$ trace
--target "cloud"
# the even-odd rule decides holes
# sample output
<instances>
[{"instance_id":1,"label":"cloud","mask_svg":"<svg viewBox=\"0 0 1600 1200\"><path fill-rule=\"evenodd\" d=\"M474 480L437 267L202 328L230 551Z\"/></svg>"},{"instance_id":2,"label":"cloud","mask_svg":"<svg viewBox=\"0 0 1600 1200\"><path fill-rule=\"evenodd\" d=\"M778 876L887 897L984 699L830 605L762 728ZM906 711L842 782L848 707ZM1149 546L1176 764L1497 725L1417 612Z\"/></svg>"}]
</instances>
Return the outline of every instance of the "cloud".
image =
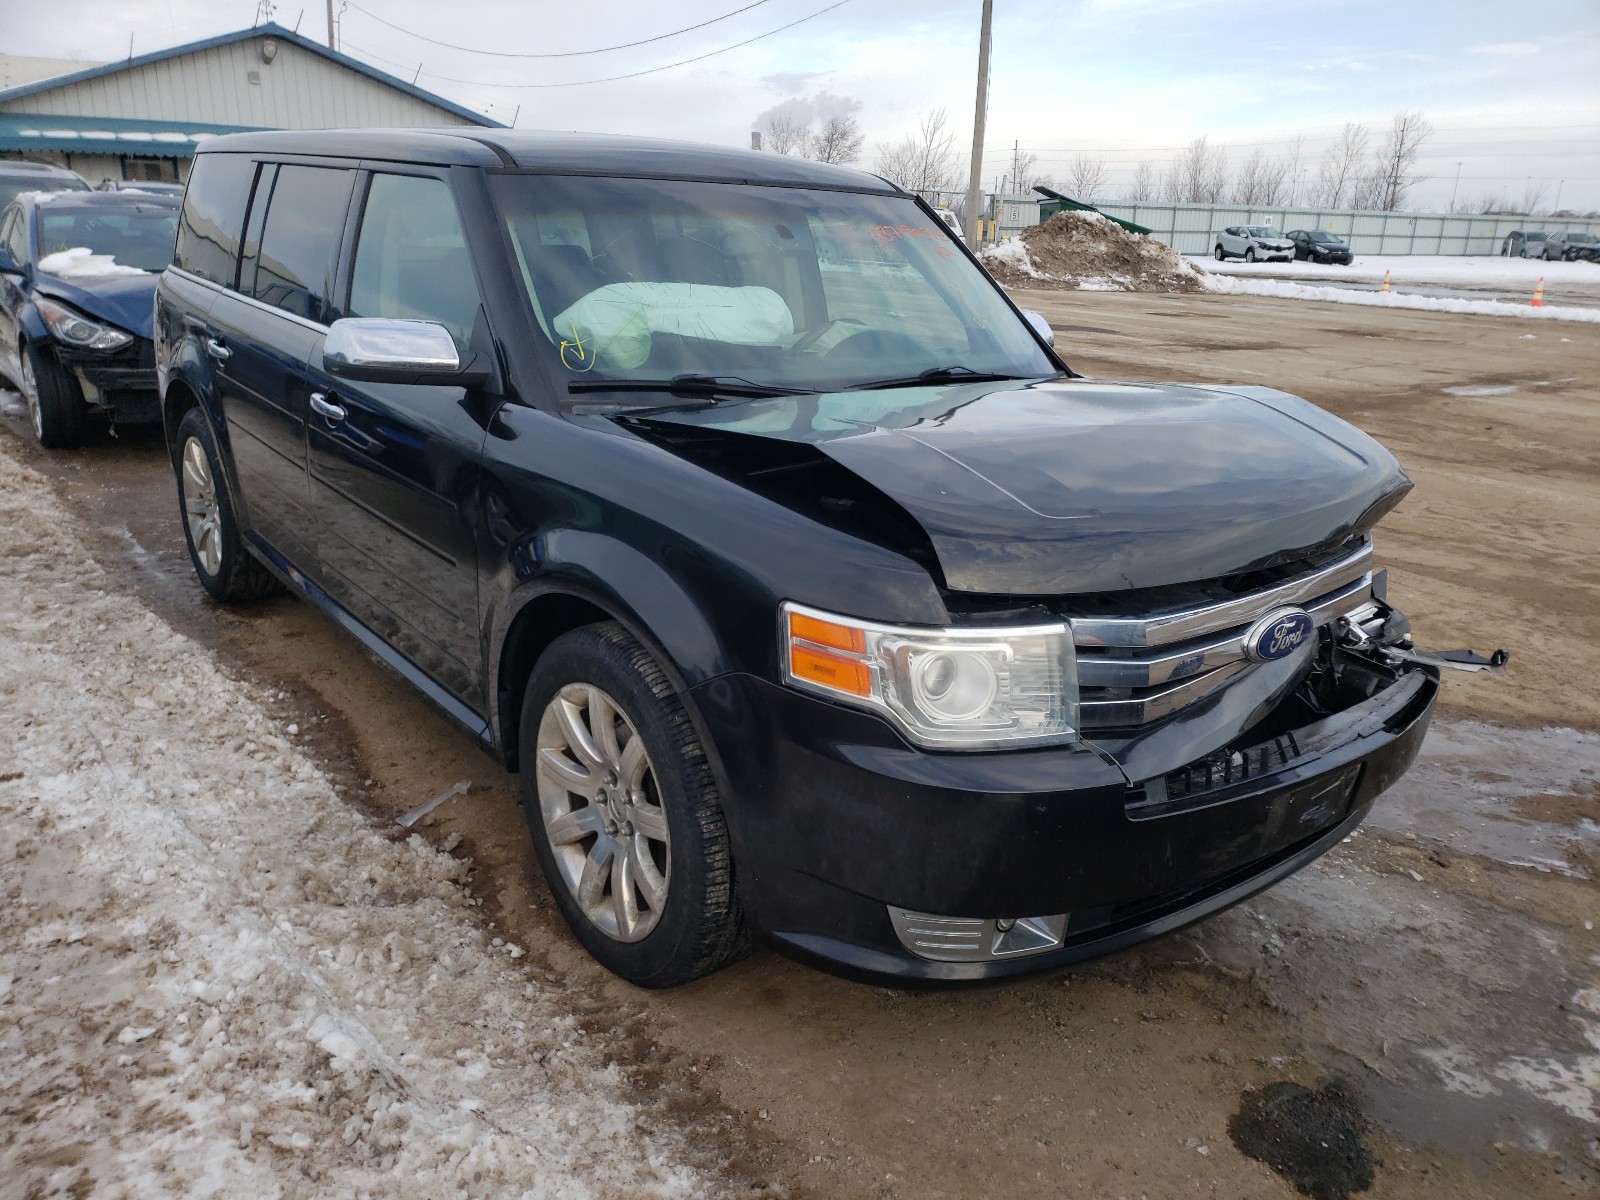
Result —
<instances>
[{"instance_id":1,"label":"cloud","mask_svg":"<svg viewBox=\"0 0 1600 1200\"><path fill-rule=\"evenodd\" d=\"M864 106L860 100L825 92L820 92L810 97L793 96L761 112L755 119L752 129L767 129L774 119L787 118L797 125L802 126L860 112Z\"/></svg>"},{"instance_id":2,"label":"cloud","mask_svg":"<svg viewBox=\"0 0 1600 1200\"><path fill-rule=\"evenodd\" d=\"M1501 42L1468 47L1465 53L1482 56L1509 57L1522 57L1539 52L1538 44L1527 42Z\"/></svg>"}]
</instances>

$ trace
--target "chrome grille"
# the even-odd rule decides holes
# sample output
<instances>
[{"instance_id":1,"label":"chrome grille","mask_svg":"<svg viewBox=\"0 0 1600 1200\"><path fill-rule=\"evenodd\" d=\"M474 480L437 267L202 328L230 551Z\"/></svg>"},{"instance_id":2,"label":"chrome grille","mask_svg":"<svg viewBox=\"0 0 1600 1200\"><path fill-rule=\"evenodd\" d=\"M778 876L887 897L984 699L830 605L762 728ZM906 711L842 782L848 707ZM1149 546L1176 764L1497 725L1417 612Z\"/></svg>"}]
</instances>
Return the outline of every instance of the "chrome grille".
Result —
<instances>
[{"instance_id":1,"label":"chrome grille","mask_svg":"<svg viewBox=\"0 0 1600 1200\"><path fill-rule=\"evenodd\" d=\"M1360 548L1332 563L1243 596L1206 605L1160 610L1138 617L1069 616L1078 656L1081 728L1088 729L1135 727L1153 722L1195 702L1253 667L1244 650L1244 635L1252 623L1272 609L1289 605L1303 608L1320 628L1368 602L1372 585L1370 542Z\"/></svg>"}]
</instances>

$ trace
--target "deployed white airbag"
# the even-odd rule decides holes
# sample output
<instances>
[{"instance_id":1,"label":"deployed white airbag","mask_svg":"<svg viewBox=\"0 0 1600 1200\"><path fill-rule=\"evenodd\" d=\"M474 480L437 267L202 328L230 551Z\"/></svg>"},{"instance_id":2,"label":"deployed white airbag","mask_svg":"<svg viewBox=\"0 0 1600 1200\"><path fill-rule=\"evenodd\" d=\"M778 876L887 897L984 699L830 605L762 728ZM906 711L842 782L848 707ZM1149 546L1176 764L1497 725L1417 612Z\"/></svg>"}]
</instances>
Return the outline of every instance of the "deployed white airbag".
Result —
<instances>
[{"instance_id":1,"label":"deployed white airbag","mask_svg":"<svg viewBox=\"0 0 1600 1200\"><path fill-rule=\"evenodd\" d=\"M599 362L608 367L627 369L642 365L649 358L652 335L661 333L746 346L780 346L789 344L794 334L793 317L784 299L772 289L756 286L734 287L676 282L633 282L609 284L589 293L558 315L553 322L563 362L570 370L587 370Z\"/></svg>"}]
</instances>

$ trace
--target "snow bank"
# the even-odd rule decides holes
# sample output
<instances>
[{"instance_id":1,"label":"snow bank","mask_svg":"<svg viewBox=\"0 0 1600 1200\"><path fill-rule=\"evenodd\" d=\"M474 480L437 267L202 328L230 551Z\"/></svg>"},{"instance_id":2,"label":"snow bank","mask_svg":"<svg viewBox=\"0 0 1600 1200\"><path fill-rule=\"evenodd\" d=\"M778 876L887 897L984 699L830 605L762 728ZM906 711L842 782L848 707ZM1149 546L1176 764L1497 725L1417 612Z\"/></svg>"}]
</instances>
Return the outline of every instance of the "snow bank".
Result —
<instances>
[{"instance_id":1,"label":"snow bank","mask_svg":"<svg viewBox=\"0 0 1600 1200\"><path fill-rule=\"evenodd\" d=\"M1472 300L1449 297L1431 297L1412 294L1357 291L1345 288L1312 286L1280 280L1245 279L1229 275L1205 274L1203 280L1206 290L1222 293L1256 295L1386 308L1422 310L1465 314L1583 322L1600 322L1600 309L1549 305L1541 307L1490 300Z\"/></svg>"},{"instance_id":2,"label":"snow bank","mask_svg":"<svg viewBox=\"0 0 1600 1200\"><path fill-rule=\"evenodd\" d=\"M118 591L73 536L41 478L0 454L0 904L0 1109L6 1194L141 1197L701 1197L720 1188L686 1164L676 1138L652 1132L623 1095L623 1080L564 1008L560 990L519 967L520 948L492 945L468 912L464 865L415 836L390 838L336 797L327 778L277 731L243 684L224 677L208 654Z\"/></svg>"},{"instance_id":3,"label":"snow bank","mask_svg":"<svg viewBox=\"0 0 1600 1200\"><path fill-rule=\"evenodd\" d=\"M38 270L64 278L128 275L145 276L151 274L143 269L116 263L114 256L95 253L88 247L74 247L45 256L39 260Z\"/></svg>"},{"instance_id":4,"label":"snow bank","mask_svg":"<svg viewBox=\"0 0 1600 1200\"><path fill-rule=\"evenodd\" d=\"M1194 292L1202 290L1200 275L1184 258L1153 237L1134 233L1096 213L1071 210L1056 214L1047 221L1024 230L1020 237L984 249L979 257L1002 285L1054 289L1157 292Z\"/></svg>"}]
</instances>

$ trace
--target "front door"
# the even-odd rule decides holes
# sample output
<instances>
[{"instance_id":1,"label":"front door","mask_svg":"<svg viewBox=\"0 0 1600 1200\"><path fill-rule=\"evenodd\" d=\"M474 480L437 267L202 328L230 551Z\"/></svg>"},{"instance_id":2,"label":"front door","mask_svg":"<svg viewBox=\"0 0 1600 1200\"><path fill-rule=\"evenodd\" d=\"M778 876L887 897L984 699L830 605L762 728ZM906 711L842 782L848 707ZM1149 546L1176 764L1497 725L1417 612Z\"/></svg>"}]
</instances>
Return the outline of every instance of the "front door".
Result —
<instances>
[{"instance_id":1,"label":"front door","mask_svg":"<svg viewBox=\"0 0 1600 1200\"><path fill-rule=\"evenodd\" d=\"M317 552L322 583L340 603L456 697L481 711L484 695L478 627L476 543L472 524L487 417L486 399L461 387L356 383L320 371L320 346L310 363L316 387L309 430L311 496L317 517ZM434 320L449 329L464 358L482 319L479 292L450 186L443 178L424 174L371 174L356 240L345 316Z\"/></svg>"}]
</instances>

